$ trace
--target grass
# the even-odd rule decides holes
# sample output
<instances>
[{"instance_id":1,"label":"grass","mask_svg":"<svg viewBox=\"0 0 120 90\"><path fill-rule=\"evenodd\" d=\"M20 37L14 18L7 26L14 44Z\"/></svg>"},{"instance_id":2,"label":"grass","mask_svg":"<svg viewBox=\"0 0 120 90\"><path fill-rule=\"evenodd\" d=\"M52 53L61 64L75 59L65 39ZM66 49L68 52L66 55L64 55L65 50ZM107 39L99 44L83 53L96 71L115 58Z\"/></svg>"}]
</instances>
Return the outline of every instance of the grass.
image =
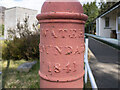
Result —
<instances>
[{"instance_id":1,"label":"grass","mask_svg":"<svg viewBox=\"0 0 120 90\"><path fill-rule=\"evenodd\" d=\"M0 40L0 60L2 60L2 48L4 44L4 41Z\"/></svg>"},{"instance_id":2,"label":"grass","mask_svg":"<svg viewBox=\"0 0 120 90\"><path fill-rule=\"evenodd\" d=\"M4 41L0 40L0 73L2 70L2 60L1 62L2 58L2 48ZM2 84L2 75L0 75L0 89L3 87L1 86Z\"/></svg>"},{"instance_id":3,"label":"grass","mask_svg":"<svg viewBox=\"0 0 120 90\"><path fill-rule=\"evenodd\" d=\"M19 65L24 63L27 61L23 60L17 61L13 61L11 60L10 66L8 72L7 73L7 77L5 83L5 88L40 88L39 85L39 83L40 85L39 80L40 82L38 73L39 67L39 62L35 65L34 66L28 73L23 72L25 73L21 72L23 73L21 73L16 70ZM8 61L4 61L3 64L3 70L2 68L3 72L4 72L7 62Z\"/></svg>"},{"instance_id":4,"label":"grass","mask_svg":"<svg viewBox=\"0 0 120 90\"><path fill-rule=\"evenodd\" d=\"M87 82L88 83L84 85L84 90L88 89L91 90L92 89L91 84L88 76Z\"/></svg>"},{"instance_id":5,"label":"grass","mask_svg":"<svg viewBox=\"0 0 120 90\"><path fill-rule=\"evenodd\" d=\"M39 67L39 62L29 71L31 72L25 73L19 73L16 69L19 65L24 63L27 61L23 60L17 61L13 61L11 60L9 69L7 73L6 83L5 84L5 88L40 88L39 85L40 84L39 80L40 82L38 73ZM88 77L88 82L85 86L84 84L84 90L87 88L91 88L91 85ZM2 64L3 62L3 67L2 65L3 69L3 73L7 64L7 61L3 61Z\"/></svg>"},{"instance_id":6,"label":"grass","mask_svg":"<svg viewBox=\"0 0 120 90\"><path fill-rule=\"evenodd\" d=\"M16 70L18 66L26 62L25 60L14 61L12 60L11 59L10 64L8 71L6 75L7 75L5 81L5 88L40 88L39 85L40 83L38 82L40 82L38 73L39 67L39 62L35 65L33 67L28 73L21 73ZM3 40L0 40L0 70L2 67L2 72L4 72L7 65L7 61L1 61L2 59L2 54L1 56L2 52L2 47L5 47L6 45ZM0 85L2 84L2 80L3 80L1 76L0 77ZM5 73L1 74L4 75L4 74ZM1 85L0 87L1 89Z\"/></svg>"},{"instance_id":7,"label":"grass","mask_svg":"<svg viewBox=\"0 0 120 90\"><path fill-rule=\"evenodd\" d=\"M0 90L2 87L2 75L0 75ZM0 73L2 70L1 71L2 67L1 69L2 65L1 61L0 60Z\"/></svg>"},{"instance_id":8,"label":"grass","mask_svg":"<svg viewBox=\"0 0 120 90\"><path fill-rule=\"evenodd\" d=\"M88 78L87 79L87 84L84 85L84 90L86 89L90 89L91 90L92 87L90 81L88 73L87 74ZM91 51L90 53L90 50L88 50L88 63L89 61L91 56L90 55Z\"/></svg>"},{"instance_id":9,"label":"grass","mask_svg":"<svg viewBox=\"0 0 120 90\"><path fill-rule=\"evenodd\" d=\"M5 88L40 88L39 83L40 85L40 81L39 78L40 78L38 74L39 66L39 62L27 73L23 72L25 73L20 73L16 70L18 66L26 62L27 61L23 60L15 61L11 60L9 69L7 73L7 78L5 80ZM0 67L2 67L2 68L3 73L5 69L7 64L7 61L0 61ZM84 90L87 88L91 88L91 85L88 77L88 83L84 85ZM0 47L0 53L1 51L1 47L4 46L5 46L4 41L0 41L1 42ZM0 86L1 84L2 78L0 78ZM1 56L0 58L1 60Z\"/></svg>"}]
</instances>

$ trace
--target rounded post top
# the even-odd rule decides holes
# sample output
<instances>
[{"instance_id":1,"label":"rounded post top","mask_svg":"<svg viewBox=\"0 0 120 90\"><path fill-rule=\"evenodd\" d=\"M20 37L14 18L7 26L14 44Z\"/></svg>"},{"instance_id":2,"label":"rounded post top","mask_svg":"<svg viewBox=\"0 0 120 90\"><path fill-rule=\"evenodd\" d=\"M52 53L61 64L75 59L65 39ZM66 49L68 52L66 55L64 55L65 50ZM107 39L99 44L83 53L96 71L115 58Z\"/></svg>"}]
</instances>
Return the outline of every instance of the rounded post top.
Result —
<instances>
[{"instance_id":1,"label":"rounded post top","mask_svg":"<svg viewBox=\"0 0 120 90\"><path fill-rule=\"evenodd\" d=\"M88 17L86 17L88 16L82 13L84 13L83 8L81 4L78 0L46 0L43 5L42 7L41 14L37 15L37 19L39 20L50 19L77 19L81 20L86 21Z\"/></svg>"},{"instance_id":2,"label":"rounded post top","mask_svg":"<svg viewBox=\"0 0 120 90\"><path fill-rule=\"evenodd\" d=\"M68 1L64 0L45 0L47 1L43 4L42 8L41 13L52 12L65 12L78 13L83 13L83 9L82 6L78 0L66 0Z\"/></svg>"}]
</instances>

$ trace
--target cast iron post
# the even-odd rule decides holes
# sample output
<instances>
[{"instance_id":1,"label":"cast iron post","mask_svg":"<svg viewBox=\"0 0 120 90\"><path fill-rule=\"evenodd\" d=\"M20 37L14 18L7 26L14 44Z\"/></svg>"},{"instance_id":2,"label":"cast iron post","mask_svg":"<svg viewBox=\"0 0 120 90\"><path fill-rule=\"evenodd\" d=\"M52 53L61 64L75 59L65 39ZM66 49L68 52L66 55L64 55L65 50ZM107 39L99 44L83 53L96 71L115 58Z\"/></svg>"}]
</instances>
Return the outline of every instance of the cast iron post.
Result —
<instances>
[{"instance_id":1,"label":"cast iron post","mask_svg":"<svg viewBox=\"0 0 120 90\"><path fill-rule=\"evenodd\" d=\"M40 69L39 73L40 77L40 88L83 88L84 65L84 52L85 48L84 41L84 29L85 21L87 20L87 16L84 14L82 6L78 0L69 0L71 1L69 2L61 2L58 0L59 2L53 2L56 0L46 0L46 1L43 5L41 12L41 14L37 15L37 18L40 24L40 42L39 46L40 56Z\"/></svg>"}]
</instances>

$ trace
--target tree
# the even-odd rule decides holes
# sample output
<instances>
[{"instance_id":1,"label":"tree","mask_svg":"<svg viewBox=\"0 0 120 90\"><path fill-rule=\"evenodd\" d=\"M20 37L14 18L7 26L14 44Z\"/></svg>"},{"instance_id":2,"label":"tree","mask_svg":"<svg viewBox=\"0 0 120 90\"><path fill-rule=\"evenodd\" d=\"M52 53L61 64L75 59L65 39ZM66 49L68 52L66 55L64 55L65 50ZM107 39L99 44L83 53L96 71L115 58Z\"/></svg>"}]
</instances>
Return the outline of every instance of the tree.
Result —
<instances>
[{"instance_id":1,"label":"tree","mask_svg":"<svg viewBox=\"0 0 120 90\"><path fill-rule=\"evenodd\" d=\"M99 12L99 10L96 4L96 1L89 3L83 5L84 12L87 16L88 14L88 19L85 26L86 30L86 32L88 32L87 28L90 23L98 16ZM94 26L93 25L93 27L94 27Z\"/></svg>"},{"instance_id":2,"label":"tree","mask_svg":"<svg viewBox=\"0 0 120 90\"><path fill-rule=\"evenodd\" d=\"M29 26L28 23L29 16L24 19L24 23L22 25L18 19L17 26L17 28L15 29L11 29L7 30L8 32L8 37L11 38L21 38L29 36L37 32L38 30L36 26L35 25L34 23L33 25L34 33L32 30L31 31Z\"/></svg>"},{"instance_id":3,"label":"tree","mask_svg":"<svg viewBox=\"0 0 120 90\"><path fill-rule=\"evenodd\" d=\"M99 2L99 6L96 5L96 0L94 2L88 3L83 5L84 12L86 15L88 15L88 19L85 26L85 32L87 32L88 33L89 32L88 30L95 30L95 28L96 27L95 24L92 23L93 21L99 15L106 11L105 11L116 3L114 2L114 0L111 0L111 2L108 2L108 0L106 0L106 2L104 0L100 0L100 2ZM110 1L110 0L109 1Z\"/></svg>"},{"instance_id":4,"label":"tree","mask_svg":"<svg viewBox=\"0 0 120 90\"><path fill-rule=\"evenodd\" d=\"M114 0L106 0L106 3L104 0L100 0L99 4L98 2L100 8L99 9L99 14L102 14L104 12L116 3Z\"/></svg>"}]
</instances>

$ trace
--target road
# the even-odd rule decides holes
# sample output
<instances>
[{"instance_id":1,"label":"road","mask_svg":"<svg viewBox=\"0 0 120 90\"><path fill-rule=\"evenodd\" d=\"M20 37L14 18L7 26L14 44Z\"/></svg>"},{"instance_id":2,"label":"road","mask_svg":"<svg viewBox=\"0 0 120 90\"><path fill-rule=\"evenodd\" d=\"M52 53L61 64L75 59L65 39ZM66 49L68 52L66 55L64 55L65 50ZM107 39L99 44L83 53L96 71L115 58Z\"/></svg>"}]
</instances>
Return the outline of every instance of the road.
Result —
<instances>
[{"instance_id":1,"label":"road","mask_svg":"<svg viewBox=\"0 0 120 90\"><path fill-rule=\"evenodd\" d=\"M116 49L101 42L91 38L89 38L89 48L92 52L94 54L95 58L91 58L89 63L91 68L97 84L98 88L117 88L119 87L120 89L120 71L119 73L120 66L119 68L120 62L119 63L120 59L120 51Z\"/></svg>"}]
</instances>

